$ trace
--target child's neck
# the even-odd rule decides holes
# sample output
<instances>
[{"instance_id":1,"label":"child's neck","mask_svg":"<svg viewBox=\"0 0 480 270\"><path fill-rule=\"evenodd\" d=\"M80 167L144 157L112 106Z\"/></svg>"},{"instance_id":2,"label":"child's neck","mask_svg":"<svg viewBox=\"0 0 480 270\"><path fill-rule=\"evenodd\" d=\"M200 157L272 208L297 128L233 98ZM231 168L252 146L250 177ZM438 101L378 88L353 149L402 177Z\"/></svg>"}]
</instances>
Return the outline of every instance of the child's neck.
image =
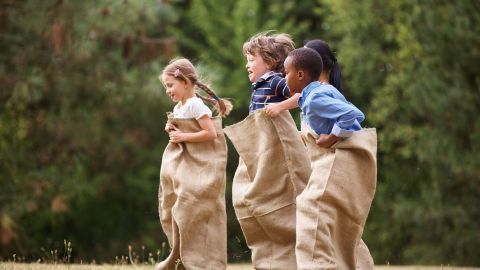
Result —
<instances>
[{"instance_id":1,"label":"child's neck","mask_svg":"<svg viewBox=\"0 0 480 270\"><path fill-rule=\"evenodd\" d=\"M195 94L192 89L192 92L186 95L180 100L180 104L183 105L185 104L187 100L195 96Z\"/></svg>"},{"instance_id":2,"label":"child's neck","mask_svg":"<svg viewBox=\"0 0 480 270\"><path fill-rule=\"evenodd\" d=\"M326 83L328 84L329 82L329 78L330 72L322 72L320 75L319 79L317 79L321 82Z\"/></svg>"},{"instance_id":3,"label":"child's neck","mask_svg":"<svg viewBox=\"0 0 480 270\"><path fill-rule=\"evenodd\" d=\"M307 80L306 80L304 84L303 84L301 88L303 92L303 88L304 89L313 82L318 81L313 79L309 79Z\"/></svg>"},{"instance_id":4,"label":"child's neck","mask_svg":"<svg viewBox=\"0 0 480 270\"><path fill-rule=\"evenodd\" d=\"M262 77L266 76L266 74L268 74L274 71L270 70L268 70L259 77L258 78L255 82L259 81Z\"/></svg>"}]
</instances>

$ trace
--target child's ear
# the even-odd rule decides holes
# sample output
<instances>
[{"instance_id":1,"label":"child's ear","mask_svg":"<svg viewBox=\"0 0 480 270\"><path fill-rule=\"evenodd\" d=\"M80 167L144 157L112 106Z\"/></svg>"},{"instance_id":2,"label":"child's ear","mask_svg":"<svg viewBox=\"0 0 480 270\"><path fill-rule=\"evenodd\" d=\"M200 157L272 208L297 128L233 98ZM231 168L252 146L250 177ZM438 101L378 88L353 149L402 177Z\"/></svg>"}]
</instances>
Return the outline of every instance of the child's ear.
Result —
<instances>
[{"instance_id":1,"label":"child's ear","mask_svg":"<svg viewBox=\"0 0 480 270\"><path fill-rule=\"evenodd\" d=\"M305 72L302 70L298 70L297 73L297 79L300 81L304 79L305 79Z\"/></svg>"},{"instance_id":2,"label":"child's ear","mask_svg":"<svg viewBox=\"0 0 480 270\"><path fill-rule=\"evenodd\" d=\"M185 85L189 87L193 87L194 86L192 82L192 81L187 78L185 79L187 80L184 80Z\"/></svg>"}]
</instances>

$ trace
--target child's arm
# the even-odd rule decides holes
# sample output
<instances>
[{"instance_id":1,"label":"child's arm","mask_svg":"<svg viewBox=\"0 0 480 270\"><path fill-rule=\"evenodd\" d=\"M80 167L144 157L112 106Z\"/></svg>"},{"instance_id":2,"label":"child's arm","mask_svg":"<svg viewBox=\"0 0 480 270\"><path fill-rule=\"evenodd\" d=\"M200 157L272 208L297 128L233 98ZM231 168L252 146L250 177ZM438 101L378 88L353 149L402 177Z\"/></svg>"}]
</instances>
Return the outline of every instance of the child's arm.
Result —
<instances>
[{"instance_id":1,"label":"child's arm","mask_svg":"<svg viewBox=\"0 0 480 270\"><path fill-rule=\"evenodd\" d=\"M298 107L298 101L300 94L295 94L292 96L288 87L286 84L286 79L281 77L276 77L274 81L271 86L275 91L276 96L282 96L288 99L278 103L268 104L265 108L266 113L271 117L276 117L280 113L285 110L292 109Z\"/></svg>"},{"instance_id":2,"label":"child's arm","mask_svg":"<svg viewBox=\"0 0 480 270\"><path fill-rule=\"evenodd\" d=\"M217 137L216 131L212 121L208 116L209 115L205 115L197 120L202 130L197 132L189 133L185 133L179 130L179 129L172 125L174 129L173 131L169 132L170 142L174 143L185 142L201 142L213 140Z\"/></svg>"},{"instance_id":3,"label":"child's arm","mask_svg":"<svg viewBox=\"0 0 480 270\"><path fill-rule=\"evenodd\" d=\"M338 137L350 137L353 132L351 128L355 123L355 121L362 122L365 118L364 114L357 108L353 104L344 102L338 99L332 97L326 94L316 94L310 103L310 108L307 114L315 114L323 118L330 119L334 121L333 127L330 133Z\"/></svg>"},{"instance_id":4,"label":"child's arm","mask_svg":"<svg viewBox=\"0 0 480 270\"><path fill-rule=\"evenodd\" d=\"M298 106L298 100L301 94L297 93L291 97L283 101L278 103L268 104L265 108L266 113L271 117L275 117L283 111L288 110L299 107Z\"/></svg>"}]
</instances>

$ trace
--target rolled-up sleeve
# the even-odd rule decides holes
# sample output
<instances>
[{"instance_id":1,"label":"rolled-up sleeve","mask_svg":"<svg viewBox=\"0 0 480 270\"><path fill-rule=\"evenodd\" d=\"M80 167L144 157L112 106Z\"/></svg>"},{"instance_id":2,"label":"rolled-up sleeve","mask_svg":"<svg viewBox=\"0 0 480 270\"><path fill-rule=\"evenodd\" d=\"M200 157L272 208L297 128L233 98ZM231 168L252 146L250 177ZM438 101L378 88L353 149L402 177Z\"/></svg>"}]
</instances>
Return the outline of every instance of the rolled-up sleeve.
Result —
<instances>
[{"instance_id":1,"label":"rolled-up sleeve","mask_svg":"<svg viewBox=\"0 0 480 270\"><path fill-rule=\"evenodd\" d=\"M353 104L336 99L324 93L316 93L314 97L312 97L312 101L310 104L311 108L309 113L315 114L320 117L330 119L334 121L334 124L331 133L339 137L348 137L352 135L355 122L361 123L365 118L364 114L356 107Z\"/></svg>"}]
</instances>

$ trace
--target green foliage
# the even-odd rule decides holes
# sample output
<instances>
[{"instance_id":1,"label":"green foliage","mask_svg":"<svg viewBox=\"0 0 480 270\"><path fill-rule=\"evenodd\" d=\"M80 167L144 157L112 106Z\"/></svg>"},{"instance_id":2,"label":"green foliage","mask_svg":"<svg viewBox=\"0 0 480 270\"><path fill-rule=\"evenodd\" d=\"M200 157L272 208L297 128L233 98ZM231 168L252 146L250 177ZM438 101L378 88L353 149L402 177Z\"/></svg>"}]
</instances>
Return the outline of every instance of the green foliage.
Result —
<instances>
[{"instance_id":1,"label":"green foliage","mask_svg":"<svg viewBox=\"0 0 480 270\"><path fill-rule=\"evenodd\" d=\"M332 39L340 48L340 61L343 65L348 94L365 107L369 124L377 127L379 134L379 183L373 209L366 227L366 236L377 262L479 265L480 261L472 252L480 248L480 242L476 241L480 227L480 212L476 206L480 192L479 120L477 116L480 106L480 66L479 7L475 1L448 2L444 1L399 1L385 2L372 0L368 1L319 1L331 7L326 21L332 28Z\"/></svg>"},{"instance_id":2,"label":"green foliage","mask_svg":"<svg viewBox=\"0 0 480 270\"><path fill-rule=\"evenodd\" d=\"M163 46L161 38L167 37L167 32L159 33L153 26L172 22L173 18L163 18L158 15L170 13L170 7L160 3L152 5L149 1L103 1L100 5L95 2L25 1L2 7L2 16L6 17L7 27L2 29L0 64L2 88L0 99L0 176L2 184L0 195L0 228L2 244L0 256L9 256L13 253L32 258L41 258L41 248L48 250L58 248L64 239L69 239L77 247L75 255L85 260L111 260L126 248L128 243L145 244L153 253L163 240L157 217L158 170L162 151L168 140L163 134L165 111L171 106L160 93L160 84L156 78L161 69L158 60L159 54L148 49ZM155 38L149 38L150 33L155 34Z\"/></svg>"}]
</instances>

